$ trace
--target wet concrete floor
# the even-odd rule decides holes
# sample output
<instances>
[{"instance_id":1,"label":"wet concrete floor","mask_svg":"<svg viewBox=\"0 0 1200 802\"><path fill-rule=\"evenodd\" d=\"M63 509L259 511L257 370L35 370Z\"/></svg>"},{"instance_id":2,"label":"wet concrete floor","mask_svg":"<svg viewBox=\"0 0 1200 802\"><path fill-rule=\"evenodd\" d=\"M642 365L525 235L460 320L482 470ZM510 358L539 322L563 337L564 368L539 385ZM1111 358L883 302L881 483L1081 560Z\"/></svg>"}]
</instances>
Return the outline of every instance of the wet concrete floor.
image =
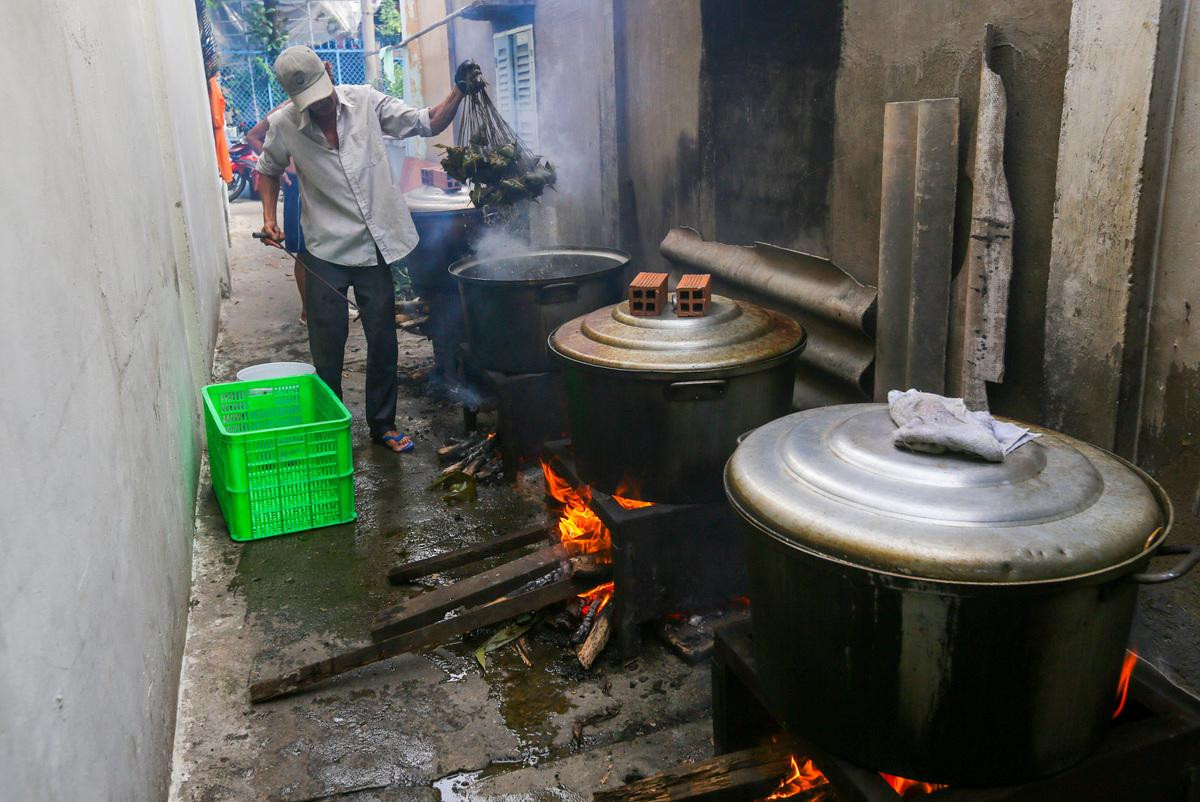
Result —
<instances>
[{"instance_id":1,"label":"wet concrete floor","mask_svg":"<svg viewBox=\"0 0 1200 802\"><path fill-rule=\"evenodd\" d=\"M416 438L417 450L397 456L369 443L362 415L365 346L359 325L352 323L344 384L347 405L354 414L356 523L248 543L231 542L205 472L197 512L190 620L179 702L172 798L192 802L223 800L589 800L593 791L711 755L709 667L689 667L647 635L639 658L622 663L609 650L588 673L543 627L530 637L533 668L527 668L511 648L494 651L484 671L473 656L480 639L452 644L424 654L401 656L349 673L309 692L257 706L248 702L249 682L367 641L369 624L376 612L422 590L418 587L393 588L385 581L388 566L473 543L545 518L538 475L524 475L516 486L482 486L477 500L453 507L425 488L437 469L435 448L463 430L458 409L423 395L402 381L397 424ZM233 292L225 302L213 380L228 381L243 366L270 360L310 361L289 258L250 239L261 220L258 202L240 201L231 205ZM401 377L432 362L429 342L399 330ZM453 581L454 573L428 578L429 585Z\"/></svg>"}]
</instances>

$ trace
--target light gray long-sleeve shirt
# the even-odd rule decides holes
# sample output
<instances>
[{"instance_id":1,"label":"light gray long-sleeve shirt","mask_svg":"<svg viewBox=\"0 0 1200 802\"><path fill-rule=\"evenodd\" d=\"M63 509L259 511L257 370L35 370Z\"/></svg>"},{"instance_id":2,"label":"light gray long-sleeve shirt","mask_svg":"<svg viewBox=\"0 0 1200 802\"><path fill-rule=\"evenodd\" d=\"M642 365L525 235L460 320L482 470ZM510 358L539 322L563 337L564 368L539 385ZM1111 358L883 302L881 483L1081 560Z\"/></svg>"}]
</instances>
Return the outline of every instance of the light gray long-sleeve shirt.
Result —
<instances>
[{"instance_id":1,"label":"light gray long-sleeve shirt","mask_svg":"<svg viewBox=\"0 0 1200 802\"><path fill-rule=\"evenodd\" d=\"M319 126L311 120L307 111L298 113L290 103L269 115L269 130L256 169L264 175L279 176L292 158L300 177L301 219L306 249L325 261L348 266L376 265L376 247L388 264L403 258L414 248L419 239L402 193L393 185L383 137L431 136L429 109L415 109L367 85L342 85L335 87L338 103L336 124L340 148L330 148Z\"/></svg>"}]
</instances>

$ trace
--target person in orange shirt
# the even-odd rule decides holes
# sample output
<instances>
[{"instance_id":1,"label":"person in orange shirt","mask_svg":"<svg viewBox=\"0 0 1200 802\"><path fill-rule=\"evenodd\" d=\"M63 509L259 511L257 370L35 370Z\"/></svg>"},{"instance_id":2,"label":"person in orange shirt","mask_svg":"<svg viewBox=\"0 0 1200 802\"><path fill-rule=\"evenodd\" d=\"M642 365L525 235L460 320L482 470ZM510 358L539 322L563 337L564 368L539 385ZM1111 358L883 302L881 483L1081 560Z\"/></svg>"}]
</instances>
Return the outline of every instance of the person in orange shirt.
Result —
<instances>
[{"instance_id":1,"label":"person in orange shirt","mask_svg":"<svg viewBox=\"0 0 1200 802\"><path fill-rule=\"evenodd\" d=\"M219 173L226 184L233 180L233 171L225 129L225 99L220 86L220 72L215 72L209 79L209 100Z\"/></svg>"}]
</instances>

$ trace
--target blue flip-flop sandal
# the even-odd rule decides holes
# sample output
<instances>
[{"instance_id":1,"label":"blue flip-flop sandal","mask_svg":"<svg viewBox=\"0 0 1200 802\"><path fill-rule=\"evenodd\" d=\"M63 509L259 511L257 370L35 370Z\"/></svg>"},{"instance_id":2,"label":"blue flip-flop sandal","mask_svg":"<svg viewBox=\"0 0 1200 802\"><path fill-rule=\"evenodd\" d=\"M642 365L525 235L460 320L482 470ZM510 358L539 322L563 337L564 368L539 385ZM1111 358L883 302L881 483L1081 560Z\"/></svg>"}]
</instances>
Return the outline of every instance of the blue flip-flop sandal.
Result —
<instances>
[{"instance_id":1,"label":"blue flip-flop sandal","mask_svg":"<svg viewBox=\"0 0 1200 802\"><path fill-rule=\"evenodd\" d=\"M413 450L415 444L408 435L402 433L395 435L386 435L376 438L374 442L381 445L385 445L390 442L397 442L400 446L398 453L405 453Z\"/></svg>"}]
</instances>

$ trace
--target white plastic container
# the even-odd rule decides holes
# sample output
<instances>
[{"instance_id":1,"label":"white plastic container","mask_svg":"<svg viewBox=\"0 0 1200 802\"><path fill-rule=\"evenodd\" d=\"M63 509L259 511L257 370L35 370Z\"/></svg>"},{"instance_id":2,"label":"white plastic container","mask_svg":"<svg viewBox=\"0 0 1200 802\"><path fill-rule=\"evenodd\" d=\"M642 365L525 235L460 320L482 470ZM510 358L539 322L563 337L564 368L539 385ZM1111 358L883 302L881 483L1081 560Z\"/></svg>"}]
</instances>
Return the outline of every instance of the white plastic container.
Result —
<instances>
[{"instance_id":1,"label":"white plastic container","mask_svg":"<svg viewBox=\"0 0 1200 802\"><path fill-rule=\"evenodd\" d=\"M290 376L315 374L315 367L311 364L300 362L272 362L245 367L237 372L238 381L249 381L287 377Z\"/></svg>"}]
</instances>

